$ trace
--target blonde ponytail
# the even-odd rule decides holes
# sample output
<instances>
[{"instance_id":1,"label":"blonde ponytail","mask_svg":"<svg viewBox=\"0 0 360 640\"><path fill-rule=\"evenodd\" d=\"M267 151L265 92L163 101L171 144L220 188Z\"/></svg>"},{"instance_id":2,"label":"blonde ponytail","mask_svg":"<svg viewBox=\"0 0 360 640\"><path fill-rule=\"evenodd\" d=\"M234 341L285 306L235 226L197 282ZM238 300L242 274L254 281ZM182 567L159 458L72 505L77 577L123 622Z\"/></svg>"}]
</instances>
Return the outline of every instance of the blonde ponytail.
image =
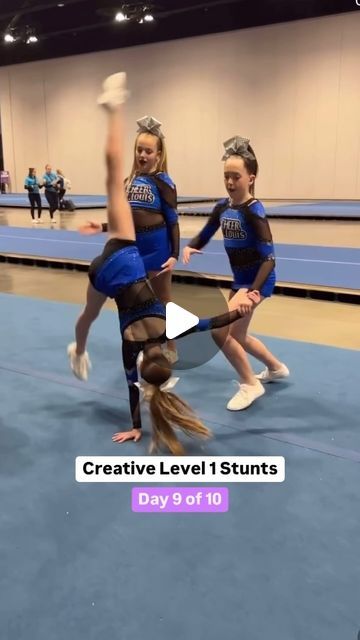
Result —
<instances>
[{"instance_id":1,"label":"blonde ponytail","mask_svg":"<svg viewBox=\"0 0 360 640\"><path fill-rule=\"evenodd\" d=\"M158 450L162 445L168 449L173 455L184 455L185 451L183 446L178 439L173 424L188 436L195 438L204 439L211 437L211 431L206 427L202 423L195 415L190 406L175 394L163 391L158 387L156 387L149 401L153 433L151 448L151 452Z\"/></svg>"}]
</instances>

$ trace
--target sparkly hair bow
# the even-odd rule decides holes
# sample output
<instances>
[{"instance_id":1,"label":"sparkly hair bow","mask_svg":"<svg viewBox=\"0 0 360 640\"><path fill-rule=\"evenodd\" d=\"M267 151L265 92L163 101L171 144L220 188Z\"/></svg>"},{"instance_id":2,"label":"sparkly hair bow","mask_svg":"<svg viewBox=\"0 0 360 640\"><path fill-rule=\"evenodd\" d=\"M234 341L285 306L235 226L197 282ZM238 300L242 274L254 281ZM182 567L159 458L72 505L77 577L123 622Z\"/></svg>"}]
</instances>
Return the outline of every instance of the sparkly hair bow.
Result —
<instances>
[{"instance_id":1,"label":"sparkly hair bow","mask_svg":"<svg viewBox=\"0 0 360 640\"><path fill-rule=\"evenodd\" d=\"M162 139L165 137L163 133L160 128L162 123L157 120L151 116L145 116L137 121L139 128L137 132L140 133L146 132L157 136Z\"/></svg>"},{"instance_id":2,"label":"sparkly hair bow","mask_svg":"<svg viewBox=\"0 0 360 640\"><path fill-rule=\"evenodd\" d=\"M154 391L158 388L154 385L150 384L145 381L141 382L136 382L135 384L139 389L144 399L149 401L153 397ZM178 382L180 378L176 377L171 377L163 384L159 387L161 391L168 392L172 390Z\"/></svg>"},{"instance_id":3,"label":"sparkly hair bow","mask_svg":"<svg viewBox=\"0 0 360 640\"><path fill-rule=\"evenodd\" d=\"M245 153L249 153L248 149L250 140L243 138L239 136L234 136L228 140L223 143L225 150L222 160L226 160L228 158L233 155L241 155Z\"/></svg>"}]
</instances>

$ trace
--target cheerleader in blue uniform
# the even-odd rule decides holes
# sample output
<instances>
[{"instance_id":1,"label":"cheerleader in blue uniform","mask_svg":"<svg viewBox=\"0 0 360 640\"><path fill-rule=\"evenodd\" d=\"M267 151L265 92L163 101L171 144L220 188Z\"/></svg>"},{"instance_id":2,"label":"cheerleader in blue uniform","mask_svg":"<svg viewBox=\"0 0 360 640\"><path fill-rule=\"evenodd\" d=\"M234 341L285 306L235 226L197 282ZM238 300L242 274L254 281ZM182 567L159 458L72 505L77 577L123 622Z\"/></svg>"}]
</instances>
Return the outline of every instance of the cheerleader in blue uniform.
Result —
<instances>
[{"instance_id":1,"label":"cheerleader in blue uniform","mask_svg":"<svg viewBox=\"0 0 360 640\"><path fill-rule=\"evenodd\" d=\"M183 262L188 265L192 254L199 253L221 226L225 246L234 278L230 299L238 290L245 293L256 291L260 294L260 301L271 296L274 289L276 279L274 250L271 232L262 203L254 198L254 185L258 170L258 164L253 150L249 144L249 140L237 136L224 143L225 153L224 180L229 197L217 203L207 223L200 232L183 250ZM240 379L239 390L226 406L230 410L243 410L265 393L262 383L277 380L288 376L289 372L285 364L281 363L256 337L247 334L252 313L233 324L222 350L238 372ZM266 369L256 377L253 372L246 354L250 354L266 365Z\"/></svg>"},{"instance_id":2,"label":"cheerleader in blue uniform","mask_svg":"<svg viewBox=\"0 0 360 640\"><path fill-rule=\"evenodd\" d=\"M176 456L185 452L174 431L173 424L188 435L201 438L209 438L210 432L194 414L189 406L170 390L176 381L171 378L171 364L160 348L166 341L165 325L166 327L165 306L157 297L148 279L145 267L137 246L132 212L125 191L123 177L123 138L121 104L126 100L125 75L121 73L109 77L104 83L104 90L98 102L106 108L108 113L108 133L106 149L108 203L107 213L109 238L102 253L90 264L87 304L82 315L91 314L94 308L101 308L101 303L108 297L115 299L118 310L122 340L123 363L128 383L130 405L133 425L130 430L113 435L114 442L137 441L141 438L140 390L143 390L145 399L149 401L152 424L152 449L163 445ZM249 312L257 298L240 294L234 298L229 312L214 318L200 320L198 325L187 332L212 330L218 341L225 327ZM90 362L86 347L89 326L78 321L75 331L76 341L68 346L68 355L73 373L82 380L87 380ZM138 357L142 351L143 357L140 365ZM140 372L143 382L139 383L138 376Z\"/></svg>"},{"instance_id":3,"label":"cheerleader in blue uniform","mask_svg":"<svg viewBox=\"0 0 360 640\"><path fill-rule=\"evenodd\" d=\"M138 127L138 134L135 141L133 166L129 177L126 182L126 188L130 205L132 210L136 235L136 243L144 263L147 274L152 281L153 289L161 301L165 304L171 301L171 289L172 271L176 264L179 254L179 229L177 209L177 194L175 185L167 173L167 156L164 135L161 130L161 123L150 116L146 116L137 121ZM108 225L91 221L80 228L81 233L88 234L108 231ZM175 341L167 341L167 347L164 351L171 363L176 363L177 355Z\"/></svg>"}]
</instances>

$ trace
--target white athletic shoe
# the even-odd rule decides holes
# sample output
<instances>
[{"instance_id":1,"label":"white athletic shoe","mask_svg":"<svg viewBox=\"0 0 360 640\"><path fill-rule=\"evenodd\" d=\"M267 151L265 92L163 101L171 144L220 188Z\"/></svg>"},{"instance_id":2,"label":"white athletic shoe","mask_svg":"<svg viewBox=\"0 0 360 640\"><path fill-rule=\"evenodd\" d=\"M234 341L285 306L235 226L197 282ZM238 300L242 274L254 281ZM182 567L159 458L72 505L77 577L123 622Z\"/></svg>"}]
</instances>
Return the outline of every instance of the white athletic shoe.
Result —
<instances>
[{"instance_id":1,"label":"white athletic shoe","mask_svg":"<svg viewBox=\"0 0 360 640\"><path fill-rule=\"evenodd\" d=\"M103 91L97 99L97 104L103 106L111 110L124 103L130 95L126 88L126 73L121 72L119 73L113 74L106 78L103 84Z\"/></svg>"},{"instance_id":2,"label":"white athletic shoe","mask_svg":"<svg viewBox=\"0 0 360 640\"><path fill-rule=\"evenodd\" d=\"M69 359L71 368L75 376L81 380L87 381L88 377L88 373L91 368L91 362L88 355L87 350L81 355L76 355L76 343L74 342L68 345L67 352Z\"/></svg>"},{"instance_id":3,"label":"white athletic shoe","mask_svg":"<svg viewBox=\"0 0 360 640\"><path fill-rule=\"evenodd\" d=\"M257 375L255 377L263 383L267 383L288 377L290 374L289 370L284 363L281 363L281 367L276 370L270 370L267 368Z\"/></svg>"},{"instance_id":4,"label":"white athletic shoe","mask_svg":"<svg viewBox=\"0 0 360 640\"><path fill-rule=\"evenodd\" d=\"M256 399L264 395L265 391L263 386L260 381L257 381L255 385L239 384L239 390L230 400L227 405L227 409L231 411L238 411L243 410L250 406Z\"/></svg>"},{"instance_id":5,"label":"white athletic shoe","mask_svg":"<svg viewBox=\"0 0 360 640\"><path fill-rule=\"evenodd\" d=\"M170 364L172 364L172 365L178 362L179 358L178 356L178 352L176 351L171 350L167 348L164 348L163 351L163 355L166 357Z\"/></svg>"}]
</instances>

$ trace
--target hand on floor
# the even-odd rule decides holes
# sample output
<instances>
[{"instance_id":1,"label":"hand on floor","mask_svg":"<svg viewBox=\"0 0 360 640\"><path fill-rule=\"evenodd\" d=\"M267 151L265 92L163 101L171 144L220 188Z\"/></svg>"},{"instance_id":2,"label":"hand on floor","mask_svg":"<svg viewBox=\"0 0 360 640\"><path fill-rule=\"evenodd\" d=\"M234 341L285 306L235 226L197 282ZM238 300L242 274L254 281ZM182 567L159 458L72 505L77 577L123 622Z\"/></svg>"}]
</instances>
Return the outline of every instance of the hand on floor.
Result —
<instances>
[{"instance_id":1,"label":"hand on floor","mask_svg":"<svg viewBox=\"0 0 360 640\"><path fill-rule=\"evenodd\" d=\"M134 440L134 442L138 442L141 439L142 435L141 429L138 429L134 428L130 431L122 432L115 433L112 437L112 442L122 443L128 440Z\"/></svg>"}]
</instances>

